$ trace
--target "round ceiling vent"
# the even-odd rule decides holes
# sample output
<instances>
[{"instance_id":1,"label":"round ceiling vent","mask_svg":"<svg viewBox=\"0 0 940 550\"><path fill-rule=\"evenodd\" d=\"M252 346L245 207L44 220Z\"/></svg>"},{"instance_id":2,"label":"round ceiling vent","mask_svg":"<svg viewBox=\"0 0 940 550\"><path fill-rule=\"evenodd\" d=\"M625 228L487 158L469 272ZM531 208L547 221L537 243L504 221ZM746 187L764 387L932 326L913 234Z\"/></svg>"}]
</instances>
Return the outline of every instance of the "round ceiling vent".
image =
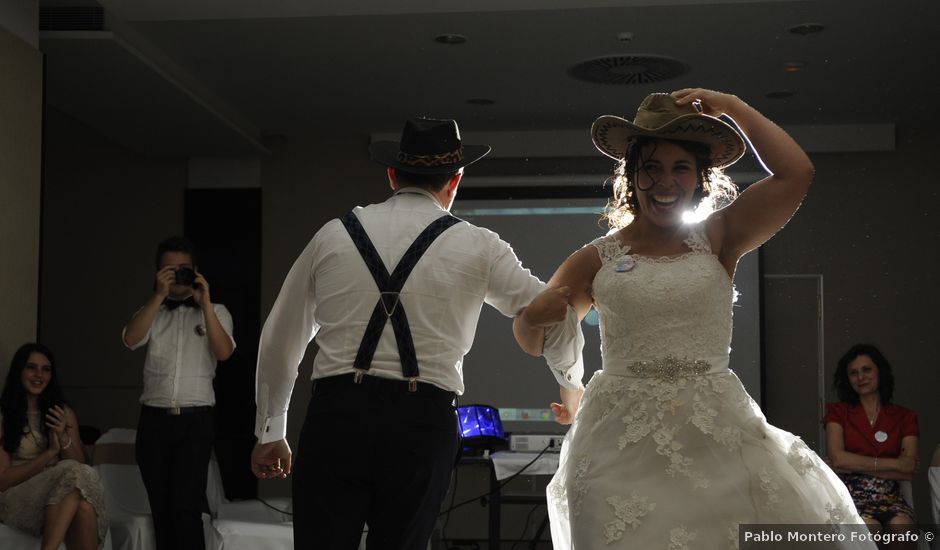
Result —
<instances>
[{"instance_id":1,"label":"round ceiling vent","mask_svg":"<svg viewBox=\"0 0 940 550\"><path fill-rule=\"evenodd\" d=\"M607 84L641 84L657 82L676 77L688 71L689 67L683 62L677 59L664 56L640 54L632 55L624 55L604 56L583 61L575 65L568 70L568 74L573 78L587 82Z\"/></svg>"}]
</instances>

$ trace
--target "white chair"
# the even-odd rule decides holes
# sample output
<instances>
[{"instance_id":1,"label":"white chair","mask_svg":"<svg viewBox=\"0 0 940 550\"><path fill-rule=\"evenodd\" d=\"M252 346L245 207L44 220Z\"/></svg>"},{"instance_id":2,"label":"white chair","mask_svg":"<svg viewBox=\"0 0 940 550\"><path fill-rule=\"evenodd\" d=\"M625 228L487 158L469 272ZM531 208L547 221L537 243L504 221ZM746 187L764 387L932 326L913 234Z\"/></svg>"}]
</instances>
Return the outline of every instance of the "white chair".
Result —
<instances>
[{"instance_id":1,"label":"white chair","mask_svg":"<svg viewBox=\"0 0 940 550\"><path fill-rule=\"evenodd\" d=\"M908 480L902 480L898 482L899 484L901 495L906 504L908 504L913 510L914 506L914 500L913 495L912 482Z\"/></svg>"},{"instance_id":2,"label":"white chair","mask_svg":"<svg viewBox=\"0 0 940 550\"><path fill-rule=\"evenodd\" d=\"M25 533L0 523L0 547L4 550L35 550L40 547L41 540ZM59 550L65 550L64 544L59 546Z\"/></svg>"},{"instance_id":3,"label":"white chair","mask_svg":"<svg viewBox=\"0 0 940 550\"><path fill-rule=\"evenodd\" d=\"M95 445L93 463L103 482L114 550L156 550L155 534L148 497L135 457L136 430L115 428L108 431L99 438ZM211 529L209 516L203 513L203 528L207 539Z\"/></svg>"},{"instance_id":4,"label":"white chair","mask_svg":"<svg viewBox=\"0 0 940 550\"><path fill-rule=\"evenodd\" d=\"M263 502L257 499L238 501L231 501L225 498L218 463L214 455L210 462L207 491L210 512L213 516L212 525L213 530L207 539L207 550L256 550L262 548L266 550L293 550L292 502L290 498L282 497L268 498ZM358 550L365 550L367 531L364 531Z\"/></svg>"},{"instance_id":5,"label":"white chair","mask_svg":"<svg viewBox=\"0 0 940 550\"><path fill-rule=\"evenodd\" d=\"M95 444L93 459L93 463L103 482L113 541L114 550L156 550L153 524L146 492L134 456L134 443L137 431L126 429L112 429L101 436Z\"/></svg>"},{"instance_id":6,"label":"white chair","mask_svg":"<svg viewBox=\"0 0 940 550\"><path fill-rule=\"evenodd\" d=\"M135 429L111 429L96 442L94 461L105 485L115 550L155 550L154 530L148 498L134 455ZM269 508L257 500L232 502L225 498L218 464L213 455L208 468L207 499L211 515L203 515L207 550L252 550L260 548L275 550L293 550L293 535L290 517ZM275 505L289 507L289 502L279 501Z\"/></svg>"},{"instance_id":7,"label":"white chair","mask_svg":"<svg viewBox=\"0 0 940 550\"><path fill-rule=\"evenodd\" d=\"M96 442L94 463L104 483L115 550L155 550L154 530L147 495L134 456L135 429L111 429ZM269 505L288 513L280 513L259 500L231 501L225 498L218 462L213 455L208 466L207 498L211 516L203 515L207 550L293 550L293 530L290 513L291 507L290 499L284 498L269 499ZM360 549L364 548L365 534Z\"/></svg>"},{"instance_id":8,"label":"white chair","mask_svg":"<svg viewBox=\"0 0 940 550\"><path fill-rule=\"evenodd\" d=\"M914 510L914 500L913 495L912 482L908 480L903 480L899 482L902 497L907 504ZM916 546L918 550L930 550L930 544L921 536ZM922 533L915 524L915 531Z\"/></svg>"},{"instance_id":9,"label":"white chair","mask_svg":"<svg viewBox=\"0 0 940 550\"><path fill-rule=\"evenodd\" d=\"M940 525L940 466L931 466L928 470L928 477L930 490L932 521L933 526ZM935 539L932 543L933 550L940 550L940 541ZM935 533L936 535L940 535L940 533Z\"/></svg>"},{"instance_id":10,"label":"white chair","mask_svg":"<svg viewBox=\"0 0 940 550\"><path fill-rule=\"evenodd\" d=\"M207 491L207 498L211 515L215 519L229 519L251 521L256 521L260 523L282 523L291 521L291 500L287 498L280 498L266 499L267 505L257 499L252 499L240 501L230 501L225 496L220 470L217 459L213 453L209 465ZM244 467L248 467L247 460Z\"/></svg>"},{"instance_id":11,"label":"white chair","mask_svg":"<svg viewBox=\"0 0 940 550\"><path fill-rule=\"evenodd\" d=\"M291 504L289 499L270 499L270 506L286 512L282 513L256 499L241 501L230 501L225 498L218 463L214 456L210 461L207 488L207 495L210 511L213 517L207 540L207 550L254 550L262 547L268 550L293 550L293 530L290 513ZM245 468L249 467L246 460Z\"/></svg>"}]
</instances>

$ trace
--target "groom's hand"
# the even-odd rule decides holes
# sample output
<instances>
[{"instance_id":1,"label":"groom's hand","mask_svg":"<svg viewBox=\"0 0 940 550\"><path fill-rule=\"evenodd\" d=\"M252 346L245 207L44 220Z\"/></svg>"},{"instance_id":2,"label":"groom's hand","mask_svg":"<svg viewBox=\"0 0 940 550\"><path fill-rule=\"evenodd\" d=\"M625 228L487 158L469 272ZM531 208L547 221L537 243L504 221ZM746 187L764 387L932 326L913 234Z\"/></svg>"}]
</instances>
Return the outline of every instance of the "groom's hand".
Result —
<instances>
[{"instance_id":1,"label":"groom's hand","mask_svg":"<svg viewBox=\"0 0 940 550\"><path fill-rule=\"evenodd\" d=\"M523 320L532 327L545 327L559 323L565 320L567 312L569 298L571 294L570 287L565 286L554 288L547 288L535 297L522 313Z\"/></svg>"},{"instance_id":2,"label":"groom's hand","mask_svg":"<svg viewBox=\"0 0 940 550\"><path fill-rule=\"evenodd\" d=\"M521 349L530 355L537 356L542 356L545 337L545 328L563 321L566 317L570 292L569 287L558 287L556 288L547 288L537 295L528 306L518 313L513 322L513 333Z\"/></svg>"},{"instance_id":3,"label":"groom's hand","mask_svg":"<svg viewBox=\"0 0 940 550\"><path fill-rule=\"evenodd\" d=\"M284 478L291 473L291 466L292 452L285 438L281 440L263 444L256 444L251 455L251 468L253 473L260 479L278 478Z\"/></svg>"}]
</instances>

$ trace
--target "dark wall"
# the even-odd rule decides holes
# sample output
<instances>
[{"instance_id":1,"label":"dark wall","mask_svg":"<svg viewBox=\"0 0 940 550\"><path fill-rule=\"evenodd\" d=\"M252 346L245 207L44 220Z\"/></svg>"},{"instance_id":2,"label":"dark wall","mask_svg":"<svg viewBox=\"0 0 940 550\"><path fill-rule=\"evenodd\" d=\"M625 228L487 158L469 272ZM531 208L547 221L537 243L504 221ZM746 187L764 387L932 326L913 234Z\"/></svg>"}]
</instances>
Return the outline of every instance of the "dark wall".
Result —
<instances>
[{"instance_id":1,"label":"dark wall","mask_svg":"<svg viewBox=\"0 0 940 550\"><path fill-rule=\"evenodd\" d=\"M918 128L899 127L896 152L812 155L818 173L806 201L789 225L764 247L765 274L822 274L824 282L824 350L825 378L828 390L838 358L854 343L867 342L878 346L894 366L896 381L894 401L919 413L921 473L914 482L916 507L923 514L930 510L925 471L940 440L940 409L937 405L940 372L935 351L940 300L937 271L940 266L940 191L930 165L940 141L926 126ZM791 350L796 357L800 343L792 340L792 331L778 330L764 334L775 350ZM779 366L790 363L788 356L772 358ZM837 400L830 392L828 400Z\"/></svg>"},{"instance_id":2,"label":"dark wall","mask_svg":"<svg viewBox=\"0 0 940 550\"><path fill-rule=\"evenodd\" d=\"M0 254L6 260L0 274L0 375L5 375L11 357L20 345L37 337L40 223L43 97L43 57L36 47L1 27L13 23L17 31L29 27L18 21L0 21L0 66L2 70L0 81Z\"/></svg>"},{"instance_id":3,"label":"dark wall","mask_svg":"<svg viewBox=\"0 0 940 550\"><path fill-rule=\"evenodd\" d=\"M92 129L54 109L48 107L45 144L41 309L40 339L56 353L66 397L73 404L81 423L97 426L103 431L110 427L136 427L142 380L143 351L129 352L121 342L121 329L150 294L154 275L154 248L162 238L183 232L183 194L186 183L185 161L147 159L105 138Z\"/></svg>"},{"instance_id":4,"label":"dark wall","mask_svg":"<svg viewBox=\"0 0 940 550\"><path fill-rule=\"evenodd\" d=\"M185 235L197 245L198 269L208 281L212 302L224 304L232 315L236 348L231 357L218 365L214 382L216 401L216 433L215 449L227 499L253 498L257 496L257 480L248 467L255 440L253 429L255 416L255 367L260 330L261 212L261 188L242 189L187 189L185 196Z\"/></svg>"}]
</instances>

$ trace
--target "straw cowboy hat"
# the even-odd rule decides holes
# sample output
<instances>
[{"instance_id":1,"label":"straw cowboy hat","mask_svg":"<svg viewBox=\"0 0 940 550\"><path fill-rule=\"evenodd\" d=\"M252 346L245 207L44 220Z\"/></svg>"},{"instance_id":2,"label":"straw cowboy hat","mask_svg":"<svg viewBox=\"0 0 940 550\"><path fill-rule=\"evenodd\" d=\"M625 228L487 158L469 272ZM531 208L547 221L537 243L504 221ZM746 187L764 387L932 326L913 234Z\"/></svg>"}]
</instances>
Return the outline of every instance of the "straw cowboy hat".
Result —
<instances>
[{"instance_id":1,"label":"straw cowboy hat","mask_svg":"<svg viewBox=\"0 0 940 550\"><path fill-rule=\"evenodd\" d=\"M454 120L445 120L425 118L417 118L407 120L399 142L385 141L375 142L370 145L369 149L372 160L384 165L412 173L435 174L453 172L478 160L490 152L491 148L487 145L462 145L457 124Z\"/></svg>"},{"instance_id":2,"label":"straw cowboy hat","mask_svg":"<svg viewBox=\"0 0 940 550\"><path fill-rule=\"evenodd\" d=\"M646 97L640 105L633 122L614 115L605 115L598 118L592 126L592 139L595 146L604 154L617 160L623 159L627 153L629 142L637 137L644 136L663 139L699 142L708 146L711 152L710 158L714 167L725 167L739 160L746 150L745 141L739 132L729 124L720 119L700 112L700 107L696 104L677 105L673 96L666 93L654 93Z\"/></svg>"}]
</instances>

